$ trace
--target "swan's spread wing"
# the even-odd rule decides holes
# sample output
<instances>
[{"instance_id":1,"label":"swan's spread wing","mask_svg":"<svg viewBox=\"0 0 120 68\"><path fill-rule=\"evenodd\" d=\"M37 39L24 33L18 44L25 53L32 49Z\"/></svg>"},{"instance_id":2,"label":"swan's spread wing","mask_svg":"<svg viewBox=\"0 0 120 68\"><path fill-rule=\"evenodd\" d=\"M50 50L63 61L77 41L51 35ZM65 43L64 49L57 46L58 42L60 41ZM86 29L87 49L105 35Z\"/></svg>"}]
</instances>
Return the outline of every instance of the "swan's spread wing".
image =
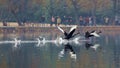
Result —
<instances>
[{"instance_id":1,"label":"swan's spread wing","mask_svg":"<svg viewBox=\"0 0 120 68\"><path fill-rule=\"evenodd\" d=\"M95 36L96 37L100 37L100 35L96 33L96 31L92 33L89 34Z\"/></svg>"},{"instance_id":2,"label":"swan's spread wing","mask_svg":"<svg viewBox=\"0 0 120 68\"><path fill-rule=\"evenodd\" d=\"M73 31L73 30L77 28L77 25L72 27L71 28L69 32L69 33Z\"/></svg>"},{"instance_id":3,"label":"swan's spread wing","mask_svg":"<svg viewBox=\"0 0 120 68\"><path fill-rule=\"evenodd\" d=\"M64 33L65 31L63 29L58 26L57 27L60 31Z\"/></svg>"},{"instance_id":4,"label":"swan's spread wing","mask_svg":"<svg viewBox=\"0 0 120 68\"><path fill-rule=\"evenodd\" d=\"M74 26L70 29L69 34L69 36L72 36L75 31L77 27L78 26Z\"/></svg>"},{"instance_id":5,"label":"swan's spread wing","mask_svg":"<svg viewBox=\"0 0 120 68\"><path fill-rule=\"evenodd\" d=\"M58 25L57 28L63 33L64 33L65 36L69 35L60 27Z\"/></svg>"}]
</instances>

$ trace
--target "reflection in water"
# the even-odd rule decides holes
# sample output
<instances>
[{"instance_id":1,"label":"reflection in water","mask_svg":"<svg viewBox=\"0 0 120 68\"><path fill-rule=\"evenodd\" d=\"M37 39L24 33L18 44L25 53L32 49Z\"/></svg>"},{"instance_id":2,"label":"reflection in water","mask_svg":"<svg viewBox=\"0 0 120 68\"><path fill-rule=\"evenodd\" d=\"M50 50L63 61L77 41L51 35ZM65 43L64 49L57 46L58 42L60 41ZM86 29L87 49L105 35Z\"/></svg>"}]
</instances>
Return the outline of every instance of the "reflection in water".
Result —
<instances>
[{"instance_id":1,"label":"reflection in water","mask_svg":"<svg viewBox=\"0 0 120 68\"><path fill-rule=\"evenodd\" d=\"M87 50L90 48L92 48L96 51L99 46L100 48L100 45L98 44L92 44L87 42L86 41L85 46Z\"/></svg>"},{"instance_id":2,"label":"reflection in water","mask_svg":"<svg viewBox=\"0 0 120 68\"><path fill-rule=\"evenodd\" d=\"M38 37L40 38L36 38L37 42L37 46L36 44L37 47L45 45L45 38L40 36Z\"/></svg>"},{"instance_id":3,"label":"reflection in water","mask_svg":"<svg viewBox=\"0 0 120 68\"><path fill-rule=\"evenodd\" d=\"M114 59L115 67L118 68L120 67L120 44L119 46L120 42L119 44L120 36L116 36L119 38L115 39L115 44L113 48L114 50L113 54L114 52Z\"/></svg>"},{"instance_id":4,"label":"reflection in water","mask_svg":"<svg viewBox=\"0 0 120 68\"><path fill-rule=\"evenodd\" d=\"M19 46L21 44L21 40L17 40L17 38L14 38L14 44L15 42L14 47L16 48L18 44Z\"/></svg>"},{"instance_id":5,"label":"reflection in water","mask_svg":"<svg viewBox=\"0 0 120 68\"><path fill-rule=\"evenodd\" d=\"M79 44L79 45L83 43L81 42L86 42L91 40L86 40L81 37L77 37L73 39L69 40L63 39L60 37L55 40L47 40L43 37L37 37L39 38L35 38L35 40L22 40L15 38L13 39L15 40L11 40L7 41L9 40L4 41L0 41L0 44L6 44L13 43L15 48L16 47L18 47L16 46L22 44L20 43L25 43L23 44L28 43L35 43L38 48L40 45L40 47L45 45L47 43L53 43L57 45L57 46L60 45L70 43Z\"/></svg>"},{"instance_id":6,"label":"reflection in water","mask_svg":"<svg viewBox=\"0 0 120 68\"><path fill-rule=\"evenodd\" d=\"M59 58L63 57L64 54L68 51L70 55L70 57L76 60L76 54L73 48L70 44L71 43L66 43L68 44L64 45L64 50L63 48L61 52L60 50L59 57Z\"/></svg>"},{"instance_id":7,"label":"reflection in water","mask_svg":"<svg viewBox=\"0 0 120 68\"><path fill-rule=\"evenodd\" d=\"M96 41L97 42L85 42L87 41L82 42L83 43L81 47L81 43L75 44L73 42L69 44L65 45L55 46L55 44L53 43L47 43L42 46L43 47L36 47L36 44L38 44L38 40L34 40L34 42L36 43L32 43L31 39L32 41L33 39L31 38L36 38L36 36L34 37L23 37L21 40L21 41L30 39L30 41L31 43L21 43L16 50L13 50L12 44L11 43L7 44L9 43L4 44L0 44L0 68L120 68L120 48L119 43L120 45L119 39L120 41L120 36L107 36L107 41L106 40L106 36L101 36L101 38L97 38ZM72 61L70 54L71 50L73 54L76 54L76 62ZM92 46L95 46L95 43L99 43L101 45L97 45L99 47L95 51L89 49L93 49ZM49 36L45 35L49 38L46 39L55 39L57 35L53 36L53 34L52 34ZM62 58L60 59L58 59L58 55L60 54L61 51L61 54L64 54ZM2 40L8 40L9 35L8 37L0 38ZM98 49L101 47L102 47L102 49ZM28 41L24 41L27 42L29 42ZM66 47L66 52L65 50ZM105 43L107 42L107 44ZM39 45L41 46L41 44ZM88 47L88 51L87 49ZM14 43L14 40L13 41Z\"/></svg>"}]
</instances>

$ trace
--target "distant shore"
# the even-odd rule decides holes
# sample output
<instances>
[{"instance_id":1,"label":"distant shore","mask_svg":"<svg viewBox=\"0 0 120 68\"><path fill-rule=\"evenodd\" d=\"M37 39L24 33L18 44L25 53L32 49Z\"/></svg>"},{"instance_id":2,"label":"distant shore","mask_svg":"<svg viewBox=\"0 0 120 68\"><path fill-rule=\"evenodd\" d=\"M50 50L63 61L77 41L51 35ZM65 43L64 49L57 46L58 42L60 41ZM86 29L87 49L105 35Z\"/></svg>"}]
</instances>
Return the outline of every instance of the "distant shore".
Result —
<instances>
[{"instance_id":1,"label":"distant shore","mask_svg":"<svg viewBox=\"0 0 120 68\"><path fill-rule=\"evenodd\" d=\"M4 27L0 27L0 33L28 33L26 32L31 33L44 32L42 33L51 32L57 32L58 34L59 30L55 27L57 26L53 26L51 27L52 26L47 27L46 25L46 27L42 27L34 26L35 27L31 26L19 26L15 27L11 26L13 27L7 26L2 26ZM120 26L78 26L77 31L76 29L76 33L78 31L82 33L86 32L87 31L97 30L98 31L103 31L101 32L105 34L108 33L116 33L120 34ZM61 26L63 29L68 30L69 30L71 26Z\"/></svg>"}]
</instances>

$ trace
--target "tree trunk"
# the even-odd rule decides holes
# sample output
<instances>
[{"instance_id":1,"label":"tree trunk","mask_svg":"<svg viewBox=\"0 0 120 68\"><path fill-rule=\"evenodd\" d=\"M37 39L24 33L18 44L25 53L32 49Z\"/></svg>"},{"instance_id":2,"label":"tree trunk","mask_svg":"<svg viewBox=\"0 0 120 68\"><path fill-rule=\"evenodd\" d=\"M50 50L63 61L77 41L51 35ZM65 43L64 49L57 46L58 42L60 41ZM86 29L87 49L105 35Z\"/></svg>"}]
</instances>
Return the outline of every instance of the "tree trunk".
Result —
<instances>
[{"instance_id":1,"label":"tree trunk","mask_svg":"<svg viewBox=\"0 0 120 68\"><path fill-rule=\"evenodd\" d=\"M75 19L78 26L79 24L79 17L78 14L79 16L78 10L77 1L75 0L71 0L75 10Z\"/></svg>"},{"instance_id":2,"label":"tree trunk","mask_svg":"<svg viewBox=\"0 0 120 68\"><path fill-rule=\"evenodd\" d=\"M97 4L96 6L96 0L92 0L92 15L93 21L93 25L96 25L96 8Z\"/></svg>"}]
</instances>

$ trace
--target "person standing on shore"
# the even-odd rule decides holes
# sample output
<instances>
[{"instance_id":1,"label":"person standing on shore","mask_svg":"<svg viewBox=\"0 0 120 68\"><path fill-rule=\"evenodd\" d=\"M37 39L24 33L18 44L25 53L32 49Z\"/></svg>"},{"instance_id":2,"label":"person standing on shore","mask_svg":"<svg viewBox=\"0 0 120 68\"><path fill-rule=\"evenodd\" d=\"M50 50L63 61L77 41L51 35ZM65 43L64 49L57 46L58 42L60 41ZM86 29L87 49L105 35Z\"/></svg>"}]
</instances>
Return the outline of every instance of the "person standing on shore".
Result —
<instances>
[{"instance_id":1,"label":"person standing on shore","mask_svg":"<svg viewBox=\"0 0 120 68\"><path fill-rule=\"evenodd\" d=\"M83 26L84 25L83 18L81 15L79 18L80 26Z\"/></svg>"},{"instance_id":2,"label":"person standing on shore","mask_svg":"<svg viewBox=\"0 0 120 68\"><path fill-rule=\"evenodd\" d=\"M3 21L3 26L7 26L7 22Z\"/></svg>"},{"instance_id":3,"label":"person standing on shore","mask_svg":"<svg viewBox=\"0 0 120 68\"><path fill-rule=\"evenodd\" d=\"M109 18L107 17L105 17L105 23L107 26L109 22Z\"/></svg>"},{"instance_id":4,"label":"person standing on shore","mask_svg":"<svg viewBox=\"0 0 120 68\"><path fill-rule=\"evenodd\" d=\"M55 23L55 18L56 17L52 16L51 21L51 27L53 23L54 25Z\"/></svg>"},{"instance_id":5,"label":"person standing on shore","mask_svg":"<svg viewBox=\"0 0 120 68\"><path fill-rule=\"evenodd\" d=\"M92 26L92 17L89 17L89 26Z\"/></svg>"},{"instance_id":6,"label":"person standing on shore","mask_svg":"<svg viewBox=\"0 0 120 68\"><path fill-rule=\"evenodd\" d=\"M57 25L60 25L61 21L61 19L58 15L57 21Z\"/></svg>"},{"instance_id":7,"label":"person standing on shore","mask_svg":"<svg viewBox=\"0 0 120 68\"><path fill-rule=\"evenodd\" d=\"M89 17L88 15L85 19L85 26L88 26L89 24Z\"/></svg>"},{"instance_id":8,"label":"person standing on shore","mask_svg":"<svg viewBox=\"0 0 120 68\"><path fill-rule=\"evenodd\" d=\"M45 23L45 16L43 16L45 15L41 16L41 23Z\"/></svg>"}]
</instances>

